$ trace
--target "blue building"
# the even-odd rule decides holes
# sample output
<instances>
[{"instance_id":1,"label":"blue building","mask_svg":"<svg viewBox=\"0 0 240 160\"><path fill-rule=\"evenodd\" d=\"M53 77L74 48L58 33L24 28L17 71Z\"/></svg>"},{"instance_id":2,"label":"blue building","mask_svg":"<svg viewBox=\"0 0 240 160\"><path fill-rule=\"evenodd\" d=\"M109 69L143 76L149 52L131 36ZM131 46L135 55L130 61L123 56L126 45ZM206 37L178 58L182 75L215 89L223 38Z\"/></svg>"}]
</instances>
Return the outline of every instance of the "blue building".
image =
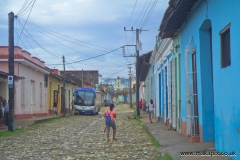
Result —
<instances>
[{"instance_id":1,"label":"blue building","mask_svg":"<svg viewBox=\"0 0 240 160\"><path fill-rule=\"evenodd\" d=\"M239 81L240 77L239 71L240 65L239 61L240 57L239 51L239 34L240 22L238 16L240 13L240 1L236 0L226 1L228 0L177 0L170 0L169 3L170 4L166 11L160 27L160 38L174 38L175 34L179 34L180 42L179 40L181 67L181 93L182 101L181 105L182 109L182 134L188 136L191 141L207 142L210 141L215 141L215 148L217 151L230 153L235 150L237 156L230 157L234 159L240 159L240 96L240 85Z\"/></svg>"}]
</instances>

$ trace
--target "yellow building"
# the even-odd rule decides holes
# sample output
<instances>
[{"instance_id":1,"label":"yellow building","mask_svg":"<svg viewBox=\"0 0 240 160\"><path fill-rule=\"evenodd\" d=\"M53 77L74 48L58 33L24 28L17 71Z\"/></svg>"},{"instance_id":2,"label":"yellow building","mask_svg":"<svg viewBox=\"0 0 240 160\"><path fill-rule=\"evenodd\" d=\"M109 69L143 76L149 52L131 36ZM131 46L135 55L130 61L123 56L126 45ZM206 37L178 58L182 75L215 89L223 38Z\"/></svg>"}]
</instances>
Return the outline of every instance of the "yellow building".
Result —
<instances>
[{"instance_id":1,"label":"yellow building","mask_svg":"<svg viewBox=\"0 0 240 160\"><path fill-rule=\"evenodd\" d=\"M49 114L51 115L54 114L53 109L54 100L56 99L58 104L57 107L58 114L59 114L63 113L64 109L63 100L64 96L63 95L63 76L59 74L58 70L54 69L54 70L48 77L48 95L47 99L48 113ZM66 111L69 111L71 108L71 104L73 97L73 89L78 87L75 83L70 80L66 79L65 80L65 105Z\"/></svg>"},{"instance_id":2,"label":"yellow building","mask_svg":"<svg viewBox=\"0 0 240 160\"><path fill-rule=\"evenodd\" d=\"M120 90L121 88L121 80L119 76L118 76L116 80L116 90Z\"/></svg>"}]
</instances>

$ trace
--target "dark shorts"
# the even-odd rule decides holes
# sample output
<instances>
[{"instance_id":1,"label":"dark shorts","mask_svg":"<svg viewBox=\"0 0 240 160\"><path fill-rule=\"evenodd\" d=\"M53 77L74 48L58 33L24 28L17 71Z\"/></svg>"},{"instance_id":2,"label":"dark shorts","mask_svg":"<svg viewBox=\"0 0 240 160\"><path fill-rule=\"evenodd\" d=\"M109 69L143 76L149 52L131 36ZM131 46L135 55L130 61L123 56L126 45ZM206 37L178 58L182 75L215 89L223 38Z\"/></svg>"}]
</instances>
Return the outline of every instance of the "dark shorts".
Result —
<instances>
[{"instance_id":1,"label":"dark shorts","mask_svg":"<svg viewBox=\"0 0 240 160\"><path fill-rule=\"evenodd\" d=\"M106 125L107 132L110 132L110 128L112 127L113 131L116 131L116 126L115 121L111 121L111 123L110 124L106 124Z\"/></svg>"}]
</instances>

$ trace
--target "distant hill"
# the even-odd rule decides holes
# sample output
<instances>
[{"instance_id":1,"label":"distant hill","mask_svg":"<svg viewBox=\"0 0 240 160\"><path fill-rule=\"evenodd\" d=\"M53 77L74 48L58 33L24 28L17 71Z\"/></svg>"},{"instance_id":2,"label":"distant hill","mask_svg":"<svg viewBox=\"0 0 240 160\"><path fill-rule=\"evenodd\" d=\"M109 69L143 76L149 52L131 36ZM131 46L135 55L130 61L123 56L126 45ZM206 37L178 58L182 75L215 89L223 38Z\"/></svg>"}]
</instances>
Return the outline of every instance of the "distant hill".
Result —
<instances>
[{"instance_id":1,"label":"distant hill","mask_svg":"<svg viewBox=\"0 0 240 160\"><path fill-rule=\"evenodd\" d=\"M110 84L108 85L112 84L114 87L115 89L116 87L116 79L118 78L105 78L107 79L102 79L102 84ZM120 78L120 83L121 81L120 85L121 83L120 88L122 89L128 87L129 87L129 79L125 78Z\"/></svg>"}]
</instances>

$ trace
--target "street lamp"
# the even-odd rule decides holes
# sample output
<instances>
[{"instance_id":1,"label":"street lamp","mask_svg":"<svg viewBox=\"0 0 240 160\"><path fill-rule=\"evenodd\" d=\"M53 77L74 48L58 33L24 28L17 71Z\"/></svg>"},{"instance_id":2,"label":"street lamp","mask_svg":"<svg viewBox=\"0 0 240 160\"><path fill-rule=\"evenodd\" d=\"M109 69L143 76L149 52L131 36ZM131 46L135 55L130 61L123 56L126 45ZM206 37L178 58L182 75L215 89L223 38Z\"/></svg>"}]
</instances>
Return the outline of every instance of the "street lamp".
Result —
<instances>
[{"instance_id":1,"label":"street lamp","mask_svg":"<svg viewBox=\"0 0 240 160\"><path fill-rule=\"evenodd\" d=\"M179 47L180 47L180 45L176 45L175 48L176 53L177 52Z\"/></svg>"}]
</instances>

